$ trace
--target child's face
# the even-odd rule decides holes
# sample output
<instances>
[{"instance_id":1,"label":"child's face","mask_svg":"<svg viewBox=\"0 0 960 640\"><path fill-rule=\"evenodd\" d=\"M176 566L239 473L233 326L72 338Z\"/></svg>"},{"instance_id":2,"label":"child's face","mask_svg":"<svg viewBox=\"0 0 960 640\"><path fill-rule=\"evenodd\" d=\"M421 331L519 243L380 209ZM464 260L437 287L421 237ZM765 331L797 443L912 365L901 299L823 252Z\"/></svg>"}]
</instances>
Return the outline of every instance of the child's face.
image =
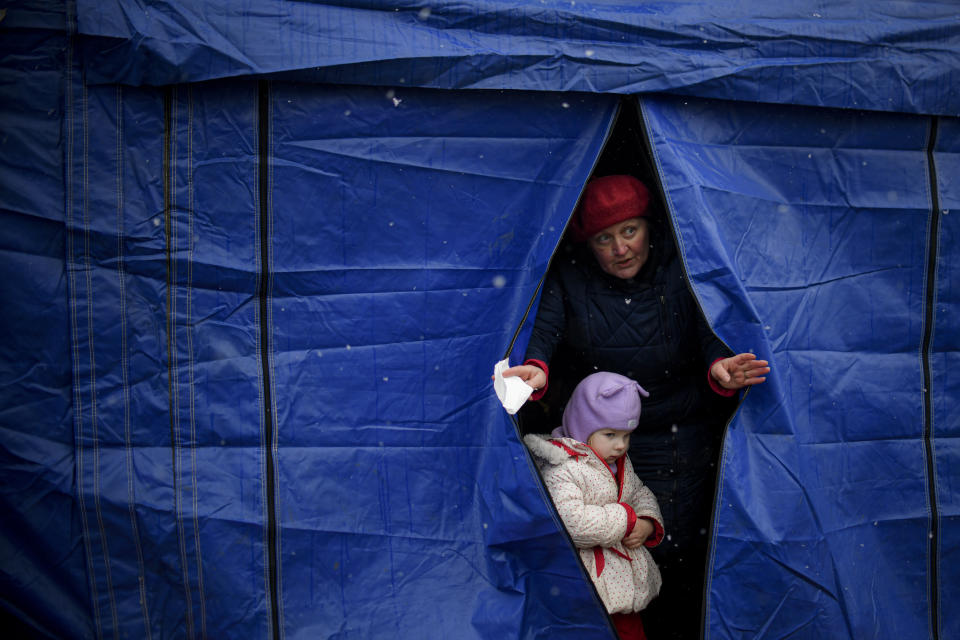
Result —
<instances>
[{"instance_id":1,"label":"child's face","mask_svg":"<svg viewBox=\"0 0 960 640\"><path fill-rule=\"evenodd\" d=\"M588 439L587 444L593 448L608 464L611 464L625 453L628 450L631 431L608 429L601 429L593 433Z\"/></svg>"}]
</instances>

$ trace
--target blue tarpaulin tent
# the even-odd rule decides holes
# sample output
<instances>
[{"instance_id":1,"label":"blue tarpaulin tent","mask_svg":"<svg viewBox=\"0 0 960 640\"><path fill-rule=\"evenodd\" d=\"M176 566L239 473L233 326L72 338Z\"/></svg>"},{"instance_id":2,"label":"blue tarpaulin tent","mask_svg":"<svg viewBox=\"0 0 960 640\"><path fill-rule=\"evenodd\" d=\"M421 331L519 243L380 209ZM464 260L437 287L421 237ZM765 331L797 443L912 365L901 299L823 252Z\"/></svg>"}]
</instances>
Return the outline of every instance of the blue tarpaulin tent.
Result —
<instances>
[{"instance_id":1,"label":"blue tarpaulin tent","mask_svg":"<svg viewBox=\"0 0 960 640\"><path fill-rule=\"evenodd\" d=\"M949 606L960 590L960 406L955 375L958 347L953 223L960 209L960 11L955 2L644 2L457 2L20 0L0 11L0 317L5 336L0 346L0 604L7 627L39 638L613 638L612 628L489 381L494 361L521 356L539 285L580 193L623 110L635 109L694 292L719 338L772 361L769 383L748 392L725 433L714 512L703 628L705 638L950 638L960 636L960 614Z\"/></svg>"}]
</instances>

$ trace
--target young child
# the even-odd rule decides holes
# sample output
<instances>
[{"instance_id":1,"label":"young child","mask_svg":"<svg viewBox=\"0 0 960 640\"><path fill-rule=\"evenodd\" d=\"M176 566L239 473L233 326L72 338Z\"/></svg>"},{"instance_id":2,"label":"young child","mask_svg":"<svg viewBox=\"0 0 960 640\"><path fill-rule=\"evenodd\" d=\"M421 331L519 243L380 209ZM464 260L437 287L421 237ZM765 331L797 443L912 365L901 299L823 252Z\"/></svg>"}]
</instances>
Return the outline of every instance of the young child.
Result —
<instances>
[{"instance_id":1,"label":"young child","mask_svg":"<svg viewBox=\"0 0 960 640\"><path fill-rule=\"evenodd\" d=\"M660 510L653 494L637 477L627 456L630 434L637 426L641 408L641 397L650 395L632 379L613 373L601 372L587 376L575 389L563 413L562 426L555 429L550 436L530 434L524 438L564 524L579 552L581 559L622 639L645 639L639 612L658 594L661 584L660 573L647 549L660 543L664 534Z\"/></svg>"}]
</instances>

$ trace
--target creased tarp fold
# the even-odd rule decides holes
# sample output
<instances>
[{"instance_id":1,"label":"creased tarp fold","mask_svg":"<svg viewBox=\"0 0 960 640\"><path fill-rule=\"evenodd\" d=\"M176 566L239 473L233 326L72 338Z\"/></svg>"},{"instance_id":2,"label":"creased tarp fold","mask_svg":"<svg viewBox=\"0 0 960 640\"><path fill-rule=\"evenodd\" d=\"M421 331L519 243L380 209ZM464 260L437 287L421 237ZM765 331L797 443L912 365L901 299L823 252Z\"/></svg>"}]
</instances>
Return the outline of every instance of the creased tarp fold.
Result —
<instances>
[{"instance_id":1,"label":"creased tarp fold","mask_svg":"<svg viewBox=\"0 0 960 640\"><path fill-rule=\"evenodd\" d=\"M126 2L122 0L77 0L78 23L90 82L158 85L260 74L288 74L318 82L459 89L507 89L619 93L666 92L752 101L951 115L960 115L960 98L953 89L960 81L956 56L960 43L956 6L948 2L901 3L893 0L772 3L761 0L714 4L651 1L640 4L560 2L518 3L501 1L424 3L401 0L380 3L262 0L253 7L227 0Z\"/></svg>"}]
</instances>

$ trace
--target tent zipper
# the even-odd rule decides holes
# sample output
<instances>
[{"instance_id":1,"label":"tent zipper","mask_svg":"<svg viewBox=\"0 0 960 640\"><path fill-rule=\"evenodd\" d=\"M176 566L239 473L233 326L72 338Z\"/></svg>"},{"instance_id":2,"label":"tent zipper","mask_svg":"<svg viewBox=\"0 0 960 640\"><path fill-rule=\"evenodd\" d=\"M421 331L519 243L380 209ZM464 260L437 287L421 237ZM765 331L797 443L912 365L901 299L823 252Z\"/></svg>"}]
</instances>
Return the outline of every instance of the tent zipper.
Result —
<instances>
[{"instance_id":1,"label":"tent zipper","mask_svg":"<svg viewBox=\"0 0 960 640\"><path fill-rule=\"evenodd\" d=\"M259 245L260 271L258 275L259 327L259 345L263 392L264 447L267 523L267 548L268 592L271 628L271 638L280 638L277 542L275 467L273 445L275 437L274 420L272 409L272 383L270 367L269 313L270 265L269 236L270 196L269 192L270 88L268 80L261 80L258 84L258 185L259 207Z\"/></svg>"},{"instance_id":2,"label":"tent zipper","mask_svg":"<svg viewBox=\"0 0 960 640\"><path fill-rule=\"evenodd\" d=\"M538 283L505 353L504 358L509 358L519 333L526 322L530 311L545 280L575 211L580 204L586 184L581 189L576 202L561 232L557 243L554 247L545 270ZM575 556L579 559L579 551L570 534L560 518L558 509L546 487L543 476L535 463L529 450L523 445L528 466L540 481L538 485L543 500L552 506L551 513L560 532L566 539ZM606 615L609 631L617 638L616 630L610 615L606 613L606 608L592 579L581 562L577 562L586 583L590 588L597 604ZM622 103L618 103L616 110L608 126L600 151L594 159L588 176L592 175L603 152L609 142L616 123L621 113ZM519 441L523 444L523 434L521 434L517 415L511 417Z\"/></svg>"},{"instance_id":3,"label":"tent zipper","mask_svg":"<svg viewBox=\"0 0 960 640\"><path fill-rule=\"evenodd\" d=\"M924 415L923 436L926 465L926 480L930 510L930 528L928 537L929 553L928 579L929 583L931 636L939 639L939 632L938 543L939 513L936 494L936 470L933 452L933 408L931 384L932 383L930 353L935 316L937 263L938 259L939 231L941 220L937 175L934 152L938 131L938 117L932 117L926 151L931 197L931 211L925 279L925 300L924 331L922 340L923 392Z\"/></svg>"}]
</instances>

